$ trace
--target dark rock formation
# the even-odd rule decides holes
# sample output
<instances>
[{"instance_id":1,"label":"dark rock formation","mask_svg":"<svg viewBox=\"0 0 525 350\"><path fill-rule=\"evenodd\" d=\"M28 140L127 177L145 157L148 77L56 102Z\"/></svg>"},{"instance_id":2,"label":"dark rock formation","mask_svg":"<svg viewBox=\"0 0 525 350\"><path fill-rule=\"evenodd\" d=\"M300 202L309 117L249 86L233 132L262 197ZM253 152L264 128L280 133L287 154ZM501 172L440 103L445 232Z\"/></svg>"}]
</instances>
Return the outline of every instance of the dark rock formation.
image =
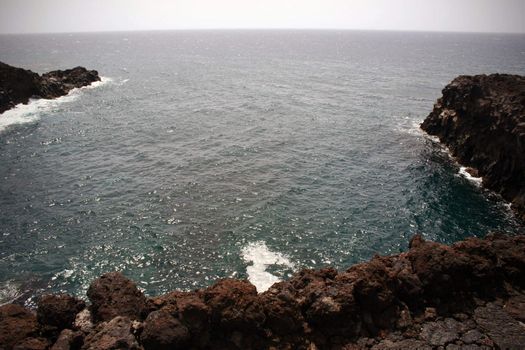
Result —
<instances>
[{"instance_id":1,"label":"dark rock formation","mask_svg":"<svg viewBox=\"0 0 525 350\"><path fill-rule=\"evenodd\" d=\"M502 195L504 199L510 201L518 216L525 220L525 77L516 75L494 74L493 75L459 76L443 89L443 95L436 103L433 110L420 127L428 133L437 136L450 150L453 156L466 166L474 168L483 179L484 186Z\"/></svg>"},{"instance_id":2,"label":"dark rock formation","mask_svg":"<svg viewBox=\"0 0 525 350\"><path fill-rule=\"evenodd\" d=\"M0 114L20 103L28 103L29 99L33 97L50 99L65 95L74 88L90 85L92 83L100 80L97 71L93 70L89 71L82 67L78 67L62 71L59 70L46 73L41 76L29 70L13 67L4 63L0 62Z\"/></svg>"},{"instance_id":3,"label":"dark rock formation","mask_svg":"<svg viewBox=\"0 0 525 350\"><path fill-rule=\"evenodd\" d=\"M121 274L116 272L112 272L104 275L92 282L87 292L87 295L91 302L90 311L95 322L104 321L108 321L117 316L126 316L132 319L140 319L146 308L146 299L142 292L138 290L135 284Z\"/></svg>"},{"instance_id":4,"label":"dark rock formation","mask_svg":"<svg viewBox=\"0 0 525 350\"><path fill-rule=\"evenodd\" d=\"M118 316L108 322L101 322L91 333L86 336L82 350L106 350L115 349L130 350L141 349L135 337L131 332L131 320L126 317Z\"/></svg>"},{"instance_id":5,"label":"dark rock formation","mask_svg":"<svg viewBox=\"0 0 525 350\"><path fill-rule=\"evenodd\" d=\"M85 302L65 294L60 295L46 295L41 298L38 303L37 316L38 321L49 333L57 333L66 328L71 328L77 314L85 308Z\"/></svg>"},{"instance_id":6,"label":"dark rock formation","mask_svg":"<svg viewBox=\"0 0 525 350\"><path fill-rule=\"evenodd\" d=\"M343 272L332 268L300 271L287 281L276 283L266 292L257 294L254 286L247 281L227 279L219 281L211 287L190 292L174 292L147 299L134 284L119 273L106 274L92 283L89 294L95 327L80 327L78 322L70 323L69 311L64 313L67 326L58 337L44 331L63 313L49 307L50 316L42 315L44 308L39 308L38 325L36 316L18 305L7 305L0 308L0 349L51 347L57 349L254 349L525 349L525 329L522 322L525 318L525 235L511 236L492 234L483 239L473 238L448 246L424 240L420 235L411 239L409 252L387 257L376 256L371 261L353 266ZM69 305L68 298L60 296L54 299L44 298L48 305ZM77 321L89 316L85 309L77 315Z\"/></svg>"},{"instance_id":7,"label":"dark rock formation","mask_svg":"<svg viewBox=\"0 0 525 350\"><path fill-rule=\"evenodd\" d=\"M83 344L84 334L80 331L74 331L70 329L64 329L60 334L58 338L51 348L51 350L79 350Z\"/></svg>"},{"instance_id":8,"label":"dark rock formation","mask_svg":"<svg viewBox=\"0 0 525 350\"><path fill-rule=\"evenodd\" d=\"M33 313L19 305L7 304L0 307L0 349L10 350L20 341L38 335L38 325L36 317Z\"/></svg>"},{"instance_id":9,"label":"dark rock formation","mask_svg":"<svg viewBox=\"0 0 525 350\"><path fill-rule=\"evenodd\" d=\"M168 311L158 310L150 313L144 323L144 328L141 334L141 340L144 347L149 349L168 350L186 349L190 342L190 334L188 328L183 325L179 320L171 315Z\"/></svg>"}]
</instances>

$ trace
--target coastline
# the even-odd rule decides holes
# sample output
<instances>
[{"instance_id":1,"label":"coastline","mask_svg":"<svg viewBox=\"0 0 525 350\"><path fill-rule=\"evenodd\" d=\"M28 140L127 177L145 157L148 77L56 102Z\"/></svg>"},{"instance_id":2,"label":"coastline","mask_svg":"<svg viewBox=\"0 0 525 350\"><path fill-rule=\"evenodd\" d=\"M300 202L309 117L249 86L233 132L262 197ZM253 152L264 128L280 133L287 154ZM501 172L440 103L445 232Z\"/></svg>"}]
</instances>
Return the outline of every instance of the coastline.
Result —
<instances>
[{"instance_id":1,"label":"coastline","mask_svg":"<svg viewBox=\"0 0 525 350\"><path fill-rule=\"evenodd\" d=\"M31 99L55 99L55 98L68 95L73 89L88 86L93 83L102 81L96 70L88 70L83 67L76 67L72 69L51 71L40 75L31 71L11 66L0 61L0 115L14 108L20 104L28 104Z\"/></svg>"},{"instance_id":2,"label":"coastline","mask_svg":"<svg viewBox=\"0 0 525 350\"><path fill-rule=\"evenodd\" d=\"M463 166L472 168L482 180L482 186L499 194L507 201L512 203L511 207L521 221L525 220L525 153L523 149L525 142L525 105L523 101L525 94L525 77L516 75L500 74L491 75L459 76L443 89L443 95L436 103L433 110L421 125L421 128L429 134L438 137L441 143L447 147L453 157Z\"/></svg>"},{"instance_id":3,"label":"coastline","mask_svg":"<svg viewBox=\"0 0 525 350\"><path fill-rule=\"evenodd\" d=\"M294 274L290 280L274 284L268 291L258 294L254 286L246 280L227 279L218 281L210 287L189 292L174 291L160 296L148 298L128 279L118 272L108 273L93 281L88 291L89 307L83 301L67 295L48 295L40 299L36 313L19 305L9 304L0 307L0 341L6 349L45 349L54 344L52 349L257 349L356 349L455 348L469 347L478 349L505 348L516 349L525 347L525 334L522 329L525 318L525 235L510 236L499 234L491 234L484 238L471 238L448 246L424 240L420 235L412 237L409 251L396 255L375 257L368 262L355 265L343 272L330 268L319 270L303 270Z\"/></svg>"}]
</instances>

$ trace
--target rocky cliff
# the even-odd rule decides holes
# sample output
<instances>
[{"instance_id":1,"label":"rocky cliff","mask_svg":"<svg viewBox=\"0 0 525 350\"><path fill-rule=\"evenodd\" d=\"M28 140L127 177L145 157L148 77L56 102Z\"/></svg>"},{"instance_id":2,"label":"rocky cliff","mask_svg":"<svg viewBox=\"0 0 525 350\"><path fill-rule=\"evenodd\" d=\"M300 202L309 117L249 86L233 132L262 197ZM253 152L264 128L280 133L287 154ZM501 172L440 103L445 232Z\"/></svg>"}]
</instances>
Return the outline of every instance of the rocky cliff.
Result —
<instances>
[{"instance_id":1,"label":"rocky cliff","mask_svg":"<svg viewBox=\"0 0 525 350\"><path fill-rule=\"evenodd\" d=\"M40 75L29 70L13 67L4 63L0 62L0 114L20 103L28 103L29 99L33 97L50 99L65 95L74 88L90 85L93 82L101 80L97 71L93 70L90 71L82 67L78 67L64 71L58 70L50 72Z\"/></svg>"},{"instance_id":2,"label":"rocky cliff","mask_svg":"<svg viewBox=\"0 0 525 350\"><path fill-rule=\"evenodd\" d=\"M411 239L409 252L385 257L376 256L371 261L353 266L344 272L329 268L320 270L303 270L287 281L274 284L268 291L259 294L249 281L228 279L219 281L210 287L190 292L175 291L164 295L148 298L132 282L119 273L109 273L92 282L87 294L91 304L85 309L85 302L67 295L49 295L41 298L36 313L11 303L0 307L0 349L17 349L286 349L525 349L525 236L509 236L492 234L483 239L473 238L448 246L424 240L420 235Z\"/></svg>"},{"instance_id":3,"label":"rocky cliff","mask_svg":"<svg viewBox=\"0 0 525 350\"><path fill-rule=\"evenodd\" d=\"M450 150L453 156L461 163L476 170L478 175L482 177L484 186L502 195L504 199L511 202L513 209L525 221L525 77L516 75L494 74L493 75L459 76L443 89L443 95L436 103L433 110L420 127L428 133L437 136Z\"/></svg>"}]
</instances>

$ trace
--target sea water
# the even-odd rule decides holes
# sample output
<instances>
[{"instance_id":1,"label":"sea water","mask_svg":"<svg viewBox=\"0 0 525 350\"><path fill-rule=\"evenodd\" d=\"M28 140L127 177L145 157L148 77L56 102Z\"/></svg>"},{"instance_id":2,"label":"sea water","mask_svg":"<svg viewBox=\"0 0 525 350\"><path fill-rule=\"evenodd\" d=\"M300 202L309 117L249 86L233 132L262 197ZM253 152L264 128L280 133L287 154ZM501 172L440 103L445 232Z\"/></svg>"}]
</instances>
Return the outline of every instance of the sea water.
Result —
<instances>
[{"instance_id":1,"label":"sea water","mask_svg":"<svg viewBox=\"0 0 525 350\"><path fill-rule=\"evenodd\" d=\"M174 31L0 36L0 61L41 72L80 65L99 71L103 81L52 101L36 100L0 115L0 303L16 299L31 304L35 297L46 292L67 292L83 297L90 282L104 272L119 270L137 282L144 291L152 296L174 289L188 290L204 287L223 277L248 278L261 291L301 268L318 268L329 265L341 269L379 254L395 254L407 249L409 238L418 232L435 241L450 243L471 236L481 236L490 231L516 232L520 229L507 205L496 195L477 185L434 139L425 136L418 127L431 110L443 87L459 74L500 73L525 74L525 35L335 31Z\"/></svg>"}]
</instances>

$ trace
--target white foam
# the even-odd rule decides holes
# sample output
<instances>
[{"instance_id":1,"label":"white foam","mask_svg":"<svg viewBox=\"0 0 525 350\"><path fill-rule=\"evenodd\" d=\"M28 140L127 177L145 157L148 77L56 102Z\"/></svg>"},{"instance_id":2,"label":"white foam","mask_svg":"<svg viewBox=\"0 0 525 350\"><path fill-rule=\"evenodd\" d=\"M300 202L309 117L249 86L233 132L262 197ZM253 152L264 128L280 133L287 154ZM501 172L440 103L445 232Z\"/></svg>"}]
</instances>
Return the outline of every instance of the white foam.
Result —
<instances>
[{"instance_id":1,"label":"white foam","mask_svg":"<svg viewBox=\"0 0 525 350\"><path fill-rule=\"evenodd\" d=\"M461 166L460 165L459 172L457 173L478 186L481 186L482 182L482 178L480 177L475 177L470 174L467 170L467 167Z\"/></svg>"},{"instance_id":2,"label":"white foam","mask_svg":"<svg viewBox=\"0 0 525 350\"><path fill-rule=\"evenodd\" d=\"M22 293L17 285L16 286L13 282L7 281L0 284L0 306L6 304L7 304L12 302L19 297Z\"/></svg>"},{"instance_id":3,"label":"white foam","mask_svg":"<svg viewBox=\"0 0 525 350\"><path fill-rule=\"evenodd\" d=\"M260 241L256 242L253 242L244 247L241 252L244 261L252 264L247 267L248 280L256 287L258 292L264 292L275 283L281 281L278 277L266 271L267 267L271 265L284 265L290 268L294 267L293 263L281 253L274 252L270 251L264 242Z\"/></svg>"},{"instance_id":4,"label":"white foam","mask_svg":"<svg viewBox=\"0 0 525 350\"><path fill-rule=\"evenodd\" d=\"M100 81L95 82L88 86L72 89L67 95L59 97L55 99L30 99L29 104L17 104L15 107L0 114L0 133L12 125L31 123L38 121L42 112L47 112L51 111L59 105L63 103L71 102L79 98L82 90L85 89L91 89L99 87L112 81L112 79L107 77L101 77Z\"/></svg>"}]
</instances>

